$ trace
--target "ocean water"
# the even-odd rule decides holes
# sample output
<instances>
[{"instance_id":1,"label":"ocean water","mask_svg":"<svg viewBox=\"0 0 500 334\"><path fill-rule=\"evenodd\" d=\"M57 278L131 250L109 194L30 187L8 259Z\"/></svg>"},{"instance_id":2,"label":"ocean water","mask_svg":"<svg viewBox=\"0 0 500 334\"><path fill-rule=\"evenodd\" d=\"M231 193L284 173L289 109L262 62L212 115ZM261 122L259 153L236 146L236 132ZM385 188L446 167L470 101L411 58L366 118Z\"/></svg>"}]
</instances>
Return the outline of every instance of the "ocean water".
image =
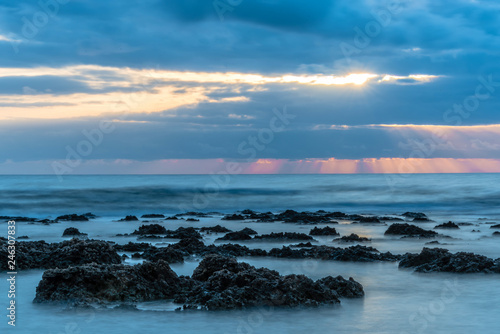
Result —
<instances>
[{"instance_id":1,"label":"ocean water","mask_svg":"<svg viewBox=\"0 0 500 334\"><path fill-rule=\"evenodd\" d=\"M188 210L229 212L249 208L259 211L292 209L299 210L321 209L354 213L400 214L408 210L426 212L433 221L418 223L422 228L431 229L437 224L450 220L472 224L453 231L439 231L453 238L439 239L443 244L438 246L454 251L469 251L495 258L500 258L500 238L492 237L491 223L500 223L500 189L497 174L433 174L429 175L353 175L288 175L234 176L217 188L211 185L212 176L67 176L62 183L53 176L0 176L0 215L19 215L42 218L63 214L92 212L100 217L87 222L64 222L50 225L17 222L17 235L28 235L31 240L62 241L64 229L73 225L93 238L125 243L138 240L134 236L116 237L120 233L129 233L138 228L143 222L116 222L128 214L160 213L173 214ZM177 306L167 301L137 304L137 310L125 309L94 310L90 309L66 310L62 305L32 304L43 270L25 270L17 275L17 325L15 329L7 325L7 283L2 272L0 287L0 332L35 333L189 333L462 333L500 333L500 276L480 274L421 274L397 268L397 263L365 263L265 258L240 258L254 266L275 269L284 274L304 274L314 279L330 275L352 277L363 284L366 297L353 300L343 299L341 305L316 308L276 309L259 308L248 310L208 312L204 311L174 312ZM428 240L399 238L383 236L387 226L380 224L351 224L347 220L333 226L342 235L353 233L373 238L367 245L392 253L420 252ZM260 233L284 231L308 233L311 227L297 224L222 221L222 214L213 214L197 222L173 221L156 221L170 229L188 225L198 227L222 224L233 230L249 227ZM171 267L180 275L190 275L201 259L193 258ZM254 248L269 249L283 245L277 242L248 241L239 243ZM342 247L349 246L333 241L333 237L315 237L320 244ZM217 234L203 236L206 244L216 243ZM177 241L149 240L160 247ZM0 221L0 236L6 233L7 225ZM138 260L126 260L129 265Z\"/></svg>"},{"instance_id":2,"label":"ocean water","mask_svg":"<svg viewBox=\"0 0 500 334\"><path fill-rule=\"evenodd\" d=\"M106 175L66 176L60 181L55 175L33 176L0 176L0 215L23 215L52 216L74 212L82 213L90 211L100 216L117 216L128 212L138 214L153 212L174 213L185 211L211 211L230 212L247 208L261 211L290 209L303 210L341 210L349 212L398 213L409 210L417 210L442 214L497 214L500 201L500 174L364 174L360 175L129 175Z\"/></svg>"}]
</instances>

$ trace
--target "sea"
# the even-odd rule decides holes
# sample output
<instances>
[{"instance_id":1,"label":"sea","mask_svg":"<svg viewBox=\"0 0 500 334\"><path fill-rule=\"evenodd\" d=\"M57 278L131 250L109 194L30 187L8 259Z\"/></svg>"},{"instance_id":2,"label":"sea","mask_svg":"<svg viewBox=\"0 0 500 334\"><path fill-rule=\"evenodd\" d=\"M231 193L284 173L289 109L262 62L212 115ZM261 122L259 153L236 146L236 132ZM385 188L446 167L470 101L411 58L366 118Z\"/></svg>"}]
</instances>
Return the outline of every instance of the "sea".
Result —
<instances>
[{"instance_id":1,"label":"sea","mask_svg":"<svg viewBox=\"0 0 500 334\"><path fill-rule=\"evenodd\" d=\"M31 240L58 242L69 239L61 236L64 229L71 226L89 234L89 238L125 243L136 240L134 236L120 237L115 235L133 232L144 222L118 222L124 216L157 213L168 215L192 211L211 214L197 222L173 221L157 221L169 229L190 225L196 227L222 225L234 230L250 227L259 233L282 232L308 232L312 226L294 224L229 221L221 220L224 214L246 209L277 212L288 209L300 211L328 210L355 214L398 215L410 211L426 213L432 221L418 223L422 228L431 229L437 224L449 221L469 224L460 226L460 230L439 231L451 237L440 240L440 245L426 245L427 240L384 236L385 224L352 224L346 220L333 225L342 236L354 233L371 238L370 246L397 254L420 252L423 247L442 247L454 252L465 251L484 255L495 259L500 257L500 237L493 237L491 226L500 223L500 174L367 174L345 175L69 175L59 179L53 175L0 175L0 216L19 216L51 219L64 214L91 212L98 217L88 222L64 222L48 225L25 222L16 223L17 235L26 235ZM174 311L179 306L167 301L140 303L135 308L85 309L67 309L61 305L31 303L44 270L24 270L17 274L16 293L17 315L15 328L7 324L8 290L7 275L2 273L0 287L0 333L7 333L197 333L487 333L500 333L500 275L484 274L415 273L411 270L398 268L397 263L384 262L362 263L327 261L304 259L238 258L255 266L274 269L283 274L303 274L315 279L330 275L352 277L364 286L366 297L359 299L342 299L340 305L315 308L260 308L231 311ZM180 275L190 275L201 259L191 258L180 264L173 264L171 268ZM283 243L246 241L238 243L251 247L267 249L281 247ZM348 247L334 242L332 237L317 237L318 243L338 247ZM7 223L2 220L0 224L0 236L7 236ZM217 234L204 236L206 244L216 243ZM160 248L175 241L163 241L151 242ZM132 265L141 261L129 259L125 263Z\"/></svg>"}]
</instances>

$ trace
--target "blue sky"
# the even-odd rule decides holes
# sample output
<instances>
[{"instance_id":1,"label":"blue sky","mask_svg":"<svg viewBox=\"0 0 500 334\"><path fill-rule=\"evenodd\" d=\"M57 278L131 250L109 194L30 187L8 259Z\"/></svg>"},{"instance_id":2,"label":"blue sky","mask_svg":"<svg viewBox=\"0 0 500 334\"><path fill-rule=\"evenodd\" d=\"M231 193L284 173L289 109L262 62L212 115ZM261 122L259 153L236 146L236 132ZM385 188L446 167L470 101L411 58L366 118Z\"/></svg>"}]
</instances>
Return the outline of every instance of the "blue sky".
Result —
<instances>
[{"instance_id":1,"label":"blue sky","mask_svg":"<svg viewBox=\"0 0 500 334\"><path fill-rule=\"evenodd\" d=\"M41 1L0 1L0 173L126 173L215 172L230 161L241 163L245 172L397 172L402 164L419 158L421 163L410 163L414 172L440 171L500 171L500 99L500 32L499 3L495 1L367 1L242 0L126 1ZM293 115L274 132L270 125L277 112ZM100 127L104 121L107 131Z\"/></svg>"}]
</instances>

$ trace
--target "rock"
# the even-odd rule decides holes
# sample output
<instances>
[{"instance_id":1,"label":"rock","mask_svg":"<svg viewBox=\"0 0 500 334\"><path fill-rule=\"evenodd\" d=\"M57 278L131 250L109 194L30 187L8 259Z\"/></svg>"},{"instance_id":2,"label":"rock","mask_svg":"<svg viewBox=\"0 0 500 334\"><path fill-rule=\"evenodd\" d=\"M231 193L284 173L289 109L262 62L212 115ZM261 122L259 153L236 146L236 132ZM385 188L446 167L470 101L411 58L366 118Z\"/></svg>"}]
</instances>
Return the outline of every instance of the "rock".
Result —
<instances>
[{"instance_id":1,"label":"rock","mask_svg":"<svg viewBox=\"0 0 500 334\"><path fill-rule=\"evenodd\" d=\"M62 236L87 236L87 234L85 233L81 233L78 229L73 227L70 227L65 229Z\"/></svg>"},{"instance_id":2,"label":"rock","mask_svg":"<svg viewBox=\"0 0 500 334\"><path fill-rule=\"evenodd\" d=\"M285 223L311 224L321 224L332 223L331 219L320 214L307 212L302 212L300 213L293 210L287 210L277 215L275 219L281 221Z\"/></svg>"},{"instance_id":3,"label":"rock","mask_svg":"<svg viewBox=\"0 0 500 334\"><path fill-rule=\"evenodd\" d=\"M23 235L25 236L21 236L17 237L17 240L28 239L29 239L29 236Z\"/></svg>"},{"instance_id":4,"label":"rock","mask_svg":"<svg viewBox=\"0 0 500 334\"><path fill-rule=\"evenodd\" d=\"M159 248L153 247L149 247L141 256L141 257L150 261L156 262L157 261L162 260L168 263L184 263L184 253L172 247L163 247Z\"/></svg>"},{"instance_id":5,"label":"rock","mask_svg":"<svg viewBox=\"0 0 500 334\"><path fill-rule=\"evenodd\" d=\"M120 221L136 221L140 220L135 216L130 215L126 216L126 217L119 220Z\"/></svg>"},{"instance_id":6,"label":"rock","mask_svg":"<svg viewBox=\"0 0 500 334\"><path fill-rule=\"evenodd\" d=\"M250 240L252 239L251 235L247 232L243 230L240 231L227 233L226 235L220 238L216 239L218 241L226 240L227 241L239 241Z\"/></svg>"},{"instance_id":7,"label":"rock","mask_svg":"<svg viewBox=\"0 0 500 334\"><path fill-rule=\"evenodd\" d=\"M166 217L162 214L145 214L140 217L142 218L164 218Z\"/></svg>"},{"instance_id":8,"label":"rock","mask_svg":"<svg viewBox=\"0 0 500 334\"><path fill-rule=\"evenodd\" d=\"M404 221L404 219L397 217L386 216L382 216L377 218L381 221Z\"/></svg>"},{"instance_id":9,"label":"rock","mask_svg":"<svg viewBox=\"0 0 500 334\"><path fill-rule=\"evenodd\" d=\"M424 219L428 219L428 216L427 218L426 214L418 212L419 213L413 212L406 212L401 215L407 218L411 218L416 219L414 218Z\"/></svg>"},{"instance_id":10,"label":"rock","mask_svg":"<svg viewBox=\"0 0 500 334\"><path fill-rule=\"evenodd\" d=\"M201 220L193 218L192 218L188 218L187 217L186 222L197 222Z\"/></svg>"},{"instance_id":11,"label":"rock","mask_svg":"<svg viewBox=\"0 0 500 334\"><path fill-rule=\"evenodd\" d=\"M34 222L38 220L35 218L26 217L12 216L0 216L0 220L10 221L12 220L18 222Z\"/></svg>"},{"instance_id":12,"label":"rock","mask_svg":"<svg viewBox=\"0 0 500 334\"><path fill-rule=\"evenodd\" d=\"M209 227L204 227L200 228L200 231L203 232L220 233L225 233L232 232L232 231L220 225L215 225L217 226Z\"/></svg>"},{"instance_id":13,"label":"rock","mask_svg":"<svg viewBox=\"0 0 500 334\"><path fill-rule=\"evenodd\" d=\"M165 218L165 220L177 220L179 219L175 216L172 216Z\"/></svg>"},{"instance_id":14,"label":"rock","mask_svg":"<svg viewBox=\"0 0 500 334\"><path fill-rule=\"evenodd\" d=\"M233 215L227 215L222 218L222 220L245 220L245 217L241 215L235 214L231 214Z\"/></svg>"},{"instance_id":15,"label":"rock","mask_svg":"<svg viewBox=\"0 0 500 334\"><path fill-rule=\"evenodd\" d=\"M387 235L401 235L415 237L433 237L438 234L434 231L425 230L417 226L405 223L403 224L395 223L390 226L384 234Z\"/></svg>"},{"instance_id":16,"label":"rock","mask_svg":"<svg viewBox=\"0 0 500 334\"><path fill-rule=\"evenodd\" d=\"M17 270L43 268L62 268L90 263L94 262L102 264L117 264L121 263L121 258L110 243L104 241L90 240L73 239L62 242L49 244L43 241L34 241L18 242L16 250ZM8 251L6 241L0 244L0 258L7 258ZM0 261L0 269L7 270L7 261Z\"/></svg>"},{"instance_id":17,"label":"rock","mask_svg":"<svg viewBox=\"0 0 500 334\"><path fill-rule=\"evenodd\" d=\"M375 216L371 216L367 217L364 216L360 217L356 223L381 223L381 221Z\"/></svg>"},{"instance_id":18,"label":"rock","mask_svg":"<svg viewBox=\"0 0 500 334\"><path fill-rule=\"evenodd\" d=\"M98 217L90 212L87 213L85 213L81 216L84 216L89 219L94 219Z\"/></svg>"},{"instance_id":19,"label":"rock","mask_svg":"<svg viewBox=\"0 0 500 334\"><path fill-rule=\"evenodd\" d=\"M259 306L316 306L324 304L336 304L340 302L338 297L352 298L364 296L363 287L351 278L346 280L340 276L334 277L329 276L315 282L304 275L293 275L281 276L278 272L264 268L258 269L246 263L238 263L235 259L218 255L207 255L193 272L192 277L177 276L165 261L149 262L133 266L119 265L102 265L92 264L62 269L46 270L36 290L35 303L54 302L61 302L76 306L106 305L112 303L130 304L145 301L173 299L177 303L182 304L184 309L196 309L217 310L243 308Z\"/></svg>"},{"instance_id":20,"label":"rock","mask_svg":"<svg viewBox=\"0 0 500 334\"><path fill-rule=\"evenodd\" d=\"M137 243L129 242L128 244L122 245L115 244L113 248L117 251L136 252L140 251L144 251L154 246L148 243Z\"/></svg>"},{"instance_id":21,"label":"rock","mask_svg":"<svg viewBox=\"0 0 500 334\"><path fill-rule=\"evenodd\" d=\"M167 234L167 232L166 228L158 224L152 224L148 225L144 225L140 226L138 230L136 230L131 234L140 235L162 235Z\"/></svg>"},{"instance_id":22,"label":"rock","mask_svg":"<svg viewBox=\"0 0 500 334\"><path fill-rule=\"evenodd\" d=\"M338 235L339 235L335 228L332 228L327 226L323 228L319 228L315 227L309 232L309 235L323 236Z\"/></svg>"},{"instance_id":23,"label":"rock","mask_svg":"<svg viewBox=\"0 0 500 334\"><path fill-rule=\"evenodd\" d=\"M222 257L218 255L208 255L198 266L193 273L192 279L203 283L181 300L185 305L196 305L209 310L230 309L261 306L316 306L324 304L335 304L340 302L337 296L363 296L361 285L353 280L346 281L341 277L327 277L316 282L303 275L293 275L281 276L278 272L264 268L258 269L245 263L238 263L234 258Z\"/></svg>"},{"instance_id":24,"label":"rock","mask_svg":"<svg viewBox=\"0 0 500 334\"><path fill-rule=\"evenodd\" d=\"M210 215L206 213L200 212L187 212L185 213L178 214L175 216L188 216L205 217L210 217Z\"/></svg>"},{"instance_id":25,"label":"rock","mask_svg":"<svg viewBox=\"0 0 500 334\"><path fill-rule=\"evenodd\" d=\"M477 273L481 272L486 273L500 273L500 259L493 260L484 256L471 253L461 252L453 254L448 251L449 250L438 248L424 248L420 254L414 254L408 253L403 256L399 264L399 268L415 268L415 271L420 272L443 272L466 273Z\"/></svg>"},{"instance_id":26,"label":"rock","mask_svg":"<svg viewBox=\"0 0 500 334\"><path fill-rule=\"evenodd\" d=\"M254 239L265 240L278 240L282 241L295 240L315 240L312 237L303 233L289 232L281 232L277 233L273 232L270 234L258 235L254 237Z\"/></svg>"},{"instance_id":27,"label":"rock","mask_svg":"<svg viewBox=\"0 0 500 334\"><path fill-rule=\"evenodd\" d=\"M500 232L499 231L495 231L492 235L492 236L497 237L495 236L500 236Z\"/></svg>"},{"instance_id":28,"label":"rock","mask_svg":"<svg viewBox=\"0 0 500 334\"><path fill-rule=\"evenodd\" d=\"M372 240L370 239L365 237L361 237L356 234L353 233L348 236L344 236L340 238L334 239L334 241L351 242L368 242Z\"/></svg>"},{"instance_id":29,"label":"rock","mask_svg":"<svg viewBox=\"0 0 500 334\"><path fill-rule=\"evenodd\" d=\"M89 221L89 219L84 215L71 214L67 215L63 215L56 218L56 220L69 221Z\"/></svg>"},{"instance_id":30,"label":"rock","mask_svg":"<svg viewBox=\"0 0 500 334\"><path fill-rule=\"evenodd\" d=\"M500 224L498 224L490 226L490 228L495 229L500 229Z\"/></svg>"},{"instance_id":31,"label":"rock","mask_svg":"<svg viewBox=\"0 0 500 334\"><path fill-rule=\"evenodd\" d=\"M449 222L438 225L433 228L435 229L459 229L459 226L456 224L450 221Z\"/></svg>"},{"instance_id":32,"label":"rock","mask_svg":"<svg viewBox=\"0 0 500 334\"><path fill-rule=\"evenodd\" d=\"M53 269L45 271L36 289L35 303L39 303L51 301L66 302L76 306L89 306L93 304L104 304L112 302L139 302L163 299L170 299L176 297L180 290L181 281L165 261L160 261L155 263L147 262L135 266L91 264L63 269Z\"/></svg>"},{"instance_id":33,"label":"rock","mask_svg":"<svg viewBox=\"0 0 500 334\"><path fill-rule=\"evenodd\" d=\"M346 248L341 248L325 246L311 246L306 244L304 248L296 249L284 246L280 249L278 248L274 248L268 252L269 256L284 258L294 258L303 259L308 258L326 260L361 262L386 261L397 261L400 257L389 252L381 253L376 248L357 245Z\"/></svg>"}]
</instances>

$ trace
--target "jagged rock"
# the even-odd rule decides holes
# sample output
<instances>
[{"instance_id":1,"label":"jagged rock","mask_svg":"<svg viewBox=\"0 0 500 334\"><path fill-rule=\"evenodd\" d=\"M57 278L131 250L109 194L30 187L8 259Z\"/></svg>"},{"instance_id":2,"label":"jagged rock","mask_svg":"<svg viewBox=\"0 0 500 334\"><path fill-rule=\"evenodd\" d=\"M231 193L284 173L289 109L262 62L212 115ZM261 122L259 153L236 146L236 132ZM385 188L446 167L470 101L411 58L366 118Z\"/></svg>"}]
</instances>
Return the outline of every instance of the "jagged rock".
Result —
<instances>
[{"instance_id":1,"label":"jagged rock","mask_svg":"<svg viewBox=\"0 0 500 334\"><path fill-rule=\"evenodd\" d=\"M280 240L284 241L293 240L315 240L312 237L303 233L289 232L281 232L277 233L273 232L269 234L259 235L255 236L254 239L265 240Z\"/></svg>"},{"instance_id":2,"label":"jagged rock","mask_svg":"<svg viewBox=\"0 0 500 334\"><path fill-rule=\"evenodd\" d=\"M77 306L105 305L111 303L129 304L146 301L172 299L177 303L182 304L184 309L200 308L209 310L230 309L260 306L314 306L340 303L338 297L354 298L364 296L363 287L351 278L346 280L340 276L334 277L329 276L315 282L304 275L293 275L281 276L278 272L264 268L258 269L246 263L238 263L235 259L218 255L207 255L193 272L192 277L178 277L165 261L149 262L134 266L116 265L101 265L93 264L67 268L46 270L36 290L35 303L52 302L62 302Z\"/></svg>"},{"instance_id":3,"label":"jagged rock","mask_svg":"<svg viewBox=\"0 0 500 334\"><path fill-rule=\"evenodd\" d=\"M51 301L68 302L73 305L88 306L92 304L105 304L111 302L138 302L174 298L180 292L181 281L165 261L160 261L155 263L147 262L136 266L118 265L108 265L90 264L62 269L53 269L45 271L41 280L36 289L35 303L39 303Z\"/></svg>"},{"instance_id":4,"label":"jagged rock","mask_svg":"<svg viewBox=\"0 0 500 334\"><path fill-rule=\"evenodd\" d=\"M439 248L424 248L420 254L414 254L408 253L403 256L399 264L399 268L415 268L415 271L420 272L444 272L467 273L476 273L480 272L487 273L500 273L500 259L494 260L478 254L463 252L452 254L448 250Z\"/></svg>"},{"instance_id":5,"label":"jagged rock","mask_svg":"<svg viewBox=\"0 0 500 334\"><path fill-rule=\"evenodd\" d=\"M215 225L217 226L209 227L204 227L200 228L200 231L203 232L220 233L225 233L232 232L232 231L220 225Z\"/></svg>"},{"instance_id":6,"label":"jagged rock","mask_svg":"<svg viewBox=\"0 0 500 334\"><path fill-rule=\"evenodd\" d=\"M49 244L44 241L34 241L18 242L16 246L16 262L18 270L26 269L45 268L62 268L90 263L94 262L104 264L117 264L121 263L121 259L111 244L105 241L72 239L58 243ZM0 243L0 258L7 258L7 243ZM0 261L0 269L7 270L7 261Z\"/></svg>"},{"instance_id":7,"label":"jagged rock","mask_svg":"<svg viewBox=\"0 0 500 334\"><path fill-rule=\"evenodd\" d=\"M348 261L359 262L388 261L396 261L400 258L398 255L394 255L389 252L381 253L376 249L372 247L368 247L359 245L355 245L347 248L341 248L325 246L306 246L299 249L294 249L291 247L274 248L268 252L268 255L281 258L297 258L301 259L305 258L309 258L325 260Z\"/></svg>"},{"instance_id":8,"label":"jagged rock","mask_svg":"<svg viewBox=\"0 0 500 334\"><path fill-rule=\"evenodd\" d=\"M240 231L232 232L228 233L222 237L215 240L220 241L224 241L222 240L229 241L238 241L251 240L252 238L250 234L246 231L242 230Z\"/></svg>"},{"instance_id":9,"label":"jagged rock","mask_svg":"<svg viewBox=\"0 0 500 334\"><path fill-rule=\"evenodd\" d=\"M222 220L235 220L233 221L240 220L245 220L245 217L241 215L237 214L233 214L231 215L227 215L222 218Z\"/></svg>"},{"instance_id":10,"label":"jagged rock","mask_svg":"<svg viewBox=\"0 0 500 334\"><path fill-rule=\"evenodd\" d=\"M184 262L184 253L172 247L163 247L159 248L153 247L149 247L141 256L141 257L150 261L156 262L157 261L162 260L168 263L180 263Z\"/></svg>"},{"instance_id":11,"label":"jagged rock","mask_svg":"<svg viewBox=\"0 0 500 334\"><path fill-rule=\"evenodd\" d=\"M323 236L338 235L339 235L335 228L332 228L327 226L323 228L319 228L315 227L309 232L309 235Z\"/></svg>"},{"instance_id":12,"label":"jagged rock","mask_svg":"<svg viewBox=\"0 0 500 334\"><path fill-rule=\"evenodd\" d=\"M405 223L403 224L395 223L390 226L384 234L387 235L399 235L417 237L433 237L437 235L436 231L425 230L417 226Z\"/></svg>"},{"instance_id":13,"label":"jagged rock","mask_svg":"<svg viewBox=\"0 0 500 334\"><path fill-rule=\"evenodd\" d=\"M401 215L407 218L411 218L416 219L414 218L424 219L428 219L428 216L427 218L426 214L418 212L419 213L413 212L406 212Z\"/></svg>"},{"instance_id":14,"label":"jagged rock","mask_svg":"<svg viewBox=\"0 0 500 334\"><path fill-rule=\"evenodd\" d=\"M63 215L56 218L56 220L69 221L89 221L89 218L86 216L84 215L70 214L68 215Z\"/></svg>"},{"instance_id":15,"label":"jagged rock","mask_svg":"<svg viewBox=\"0 0 500 334\"><path fill-rule=\"evenodd\" d=\"M87 236L87 234L85 233L80 232L77 228L71 227L65 229L62 236Z\"/></svg>"},{"instance_id":16,"label":"jagged rock","mask_svg":"<svg viewBox=\"0 0 500 334\"><path fill-rule=\"evenodd\" d=\"M145 214L140 217L142 218L164 218L166 217L162 214Z\"/></svg>"},{"instance_id":17,"label":"jagged rock","mask_svg":"<svg viewBox=\"0 0 500 334\"><path fill-rule=\"evenodd\" d=\"M126 216L126 217L119 220L120 221L136 221L140 220L135 216L131 215L130 215Z\"/></svg>"},{"instance_id":18,"label":"jagged rock","mask_svg":"<svg viewBox=\"0 0 500 334\"><path fill-rule=\"evenodd\" d=\"M372 240L370 239L365 237L361 237L358 235L353 233L348 236L343 236L340 238L334 239L334 241L351 242L368 242Z\"/></svg>"},{"instance_id":19,"label":"jagged rock","mask_svg":"<svg viewBox=\"0 0 500 334\"><path fill-rule=\"evenodd\" d=\"M437 229L459 229L459 226L456 224L450 221L449 222L441 224L438 225L433 228Z\"/></svg>"},{"instance_id":20,"label":"jagged rock","mask_svg":"<svg viewBox=\"0 0 500 334\"><path fill-rule=\"evenodd\" d=\"M131 234L142 235L162 235L167 234L167 232L166 228L158 224L152 224L148 225L144 225L140 226L138 230L136 230Z\"/></svg>"}]
</instances>

